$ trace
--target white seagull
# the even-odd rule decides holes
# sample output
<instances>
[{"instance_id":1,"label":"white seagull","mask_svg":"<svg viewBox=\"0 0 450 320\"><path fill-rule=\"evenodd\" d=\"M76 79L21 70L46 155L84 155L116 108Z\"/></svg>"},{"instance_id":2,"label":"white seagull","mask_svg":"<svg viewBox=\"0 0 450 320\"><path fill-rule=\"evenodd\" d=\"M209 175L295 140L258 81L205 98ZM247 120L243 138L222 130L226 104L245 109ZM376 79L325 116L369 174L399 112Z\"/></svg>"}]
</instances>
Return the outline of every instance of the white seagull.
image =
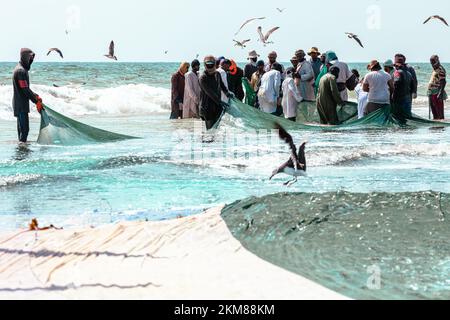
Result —
<instances>
[{"instance_id":1,"label":"white seagull","mask_svg":"<svg viewBox=\"0 0 450 320\"><path fill-rule=\"evenodd\" d=\"M241 41L233 40L235 42L235 46L240 47L243 49L246 48L246 43L250 42L251 40L252 39L249 39Z\"/></svg>"},{"instance_id":2,"label":"white seagull","mask_svg":"<svg viewBox=\"0 0 450 320\"><path fill-rule=\"evenodd\" d=\"M262 27L260 25L257 30L260 38L259 41L261 41L264 45L274 43L268 41L270 36L272 35L272 33L279 29L279 27L275 27L271 29L264 35L262 31Z\"/></svg>"},{"instance_id":3,"label":"white seagull","mask_svg":"<svg viewBox=\"0 0 450 320\"><path fill-rule=\"evenodd\" d=\"M116 60L116 61L118 60L116 56L115 55L115 45L114 41L111 41L109 48L109 54L105 55L104 56L110 59Z\"/></svg>"},{"instance_id":4,"label":"white seagull","mask_svg":"<svg viewBox=\"0 0 450 320\"><path fill-rule=\"evenodd\" d=\"M266 19L265 17L261 17L259 18L252 18L247 20L243 23L239 29L235 34L235 36L238 35L241 30L248 24L254 21L258 20L262 20Z\"/></svg>"}]
</instances>

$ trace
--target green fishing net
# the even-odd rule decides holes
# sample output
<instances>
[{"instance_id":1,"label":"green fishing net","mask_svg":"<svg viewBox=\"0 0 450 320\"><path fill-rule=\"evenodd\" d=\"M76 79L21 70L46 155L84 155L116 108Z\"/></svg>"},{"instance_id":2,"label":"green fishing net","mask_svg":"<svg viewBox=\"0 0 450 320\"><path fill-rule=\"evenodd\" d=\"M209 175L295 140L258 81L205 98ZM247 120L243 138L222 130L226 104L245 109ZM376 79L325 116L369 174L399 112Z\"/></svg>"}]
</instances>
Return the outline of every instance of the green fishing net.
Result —
<instances>
[{"instance_id":1,"label":"green fishing net","mask_svg":"<svg viewBox=\"0 0 450 320\"><path fill-rule=\"evenodd\" d=\"M40 131L38 139L38 143L44 145L79 145L95 143L102 143L133 139L137 139L137 138L125 135L118 134L92 127L76 121L65 116L46 106L41 113L41 122Z\"/></svg>"}]
</instances>

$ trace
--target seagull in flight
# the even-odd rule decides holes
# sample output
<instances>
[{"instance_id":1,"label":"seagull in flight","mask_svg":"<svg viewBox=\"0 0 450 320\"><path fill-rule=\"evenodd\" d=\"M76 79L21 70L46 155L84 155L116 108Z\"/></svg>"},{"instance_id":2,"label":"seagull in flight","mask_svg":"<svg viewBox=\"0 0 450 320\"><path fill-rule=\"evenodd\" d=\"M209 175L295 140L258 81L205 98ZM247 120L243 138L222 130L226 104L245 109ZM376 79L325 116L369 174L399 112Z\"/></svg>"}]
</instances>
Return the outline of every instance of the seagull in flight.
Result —
<instances>
[{"instance_id":1,"label":"seagull in flight","mask_svg":"<svg viewBox=\"0 0 450 320\"><path fill-rule=\"evenodd\" d=\"M57 52L62 59L64 58L63 54L60 49L56 48L50 48L47 54L47 56L49 56L51 52Z\"/></svg>"},{"instance_id":2,"label":"seagull in flight","mask_svg":"<svg viewBox=\"0 0 450 320\"><path fill-rule=\"evenodd\" d=\"M252 39L249 39L241 41L233 40L235 42L235 46L240 47L243 49L246 48L246 43L250 42L251 40Z\"/></svg>"},{"instance_id":3,"label":"seagull in flight","mask_svg":"<svg viewBox=\"0 0 450 320\"><path fill-rule=\"evenodd\" d=\"M283 13L286 9L287 8L279 9L281 8L276 8L278 12L279 11L281 13Z\"/></svg>"},{"instance_id":4,"label":"seagull in flight","mask_svg":"<svg viewBox=\"0 0 450 320\"><path fill-rule=\"evenodd\" d=\"M264 35L262 31L262 27L260 25L257 29L259 36L259 41L260 41L265 45L273 43L268 41L269 39L272 34L273 33L279 29L279 27L275 27L271 29Z\"/></svg>"},{"instance_id":5,"label":"seagull in flight","mask_svg":"<svg viewBox=\"0 0 450 320\"><path fill-rule=\"evenodd\" d=\"M298 181L298 177L306 176L307 167L305 154L306 142L303 143L297 153L297 148L295 144L291 135L280 125L276 123L274 128L278 131L280 139L284 141L289 145L291 152L291 156L289 160L274 171L270 179L271 180L277 175L283 173L294 177L293 181L289 181L284 184L286 186L290 186Z\"/></svg>"},{"instance_id":6,"label":"seagull in flight","mask_svg":"<svg viewBox=\"0 0 450 320\"><path fill-rule=\"evenodd\" d=\"M263 20L267 18L263 17L260 17L258 18L252 18L247 20L243 23L239 29L235 34L235 36L238 35L241 30L248 24L254 21L259 20Z\"/></svg>"},{"instance_id":7,"label":"seagull in flight","mask_svg":"<svg viewBox=\"0 0 450 320\"><path fill-rule=\"evenodd\" d=\"M355 40L363 49L364 47L361 41L358 36L352 33L347 32L345 33L348 37L349 38Z\"/></svg>"},{"instance_id":8,"label":"seagull in flight","mask_svg":"<svg viewBox=\"0 0 450 320\"><path fill-rule=\"evenodd\" d=\"M425 24L429 22L430 20L435 19L440 20L442 22L448 27L449 25L446 20L442 17L438 15L433 15L435 16L431 16L422 24Z\"/></svg>"},{"instance_id":9,"label":"seagull in flight","mask_svg":"<svg viewBox=\"0 0 450 320\"><path fill-rule=\"evenodd\" d=\"M115 55L115 45L114 41L111 41L109 48L109 54L107 55L103 55L106 57L110 59L116 60L116 61L118 60L116 56Z\"/></svg>"}]
</instances>

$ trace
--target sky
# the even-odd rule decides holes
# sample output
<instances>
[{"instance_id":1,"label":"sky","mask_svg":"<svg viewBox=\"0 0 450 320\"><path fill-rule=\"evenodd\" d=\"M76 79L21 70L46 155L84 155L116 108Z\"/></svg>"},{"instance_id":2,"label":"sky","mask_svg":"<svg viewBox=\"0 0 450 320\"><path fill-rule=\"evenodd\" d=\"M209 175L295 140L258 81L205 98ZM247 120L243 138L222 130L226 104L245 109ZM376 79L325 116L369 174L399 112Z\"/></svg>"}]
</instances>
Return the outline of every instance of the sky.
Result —
<instances>
[{"instance_id":1,"label":"sky","mask_svg":"<svg viewBox=\"0 0 450 320\"><path fill-rule=\"evenodd\" d=\"M442 61L450 62L450 28L435 20L424 26L423 22L429 15L440 14L450 21L450 2L443 0L426 1L358 0L336 1L332 0L312 1L287 0L263 1L228 0L223 2L200 0L160 0L156 1L132 0L122 1L100 0L1 0L0 25L2 36L0 43L0 61L17 61L20 47L31 47L37 54L36 62L61 61L57 55L45 56L49 47L58 47L65 53L65 61L108 61L103 55L108 53L109 41L114 40L116 44L116 54L120 61L133 62L169 62L190 61L198 54L202 57L208 54L221 55L245 62L248 51L255 49L264 59L272 49L278 52L280 61L288 61L297 49L309 50L313 45L324 51L333 49L344 62L367 62L373 59L383 61L401 52L412 62L426 62L432 54L439 54ZM276 26L281 28L271 36L274 43L265 47L258 41L256 30L260 24L264 31ZM238 36L234 35L244 20L255 17L266 17L266 19L247 26ZM345 36L344 32L352 32L358 35L365 45L364 49ZM241 40L248 39L252 40L246 49L234 47L233 39ZM287 9L283 13L277 12L276 7Z\"/></svg>"}]
</instances>

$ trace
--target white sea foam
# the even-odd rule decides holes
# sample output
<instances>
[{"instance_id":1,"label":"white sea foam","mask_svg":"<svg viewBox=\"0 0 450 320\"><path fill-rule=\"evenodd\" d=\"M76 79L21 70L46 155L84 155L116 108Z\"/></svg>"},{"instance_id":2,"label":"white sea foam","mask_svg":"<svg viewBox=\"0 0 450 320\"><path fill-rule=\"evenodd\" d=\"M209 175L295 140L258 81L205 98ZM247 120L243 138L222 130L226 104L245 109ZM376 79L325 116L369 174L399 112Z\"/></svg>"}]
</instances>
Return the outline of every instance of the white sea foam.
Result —
<instances>
[{"instance_id":1,"label":"white sea foam","mask_svg":"<svg viewBox=\"0 0 450 320\"><path fill-rule=\"evenodd\" d=\"M16 174L18 175L8 176L0 176L0 188L13 186L21 184L35 181L40 179L43 176L36 174Z\"/></svg>"},{"instance_id":2,"label":"white sea foam","mask_svg":"<svg viewBox=\"0 0 450 320\"><path fill-rule=\"evenodd\" d=\"M70 116L77 116L95 114L120 115L164 113L168 111L170 107L170 90L167 89L154 87L143 84L134 84L109 88L95 89L89 89L81 87L52 87L41 85L34 85L32 89L43 98L45 104L59 112L63 113ZM11 102L13 94L12 90L12 86L0 86L0 119L7 120L13 120ZM37 113L32 107L31 117L38 117Z\"/></svg>"}]
</instances>

